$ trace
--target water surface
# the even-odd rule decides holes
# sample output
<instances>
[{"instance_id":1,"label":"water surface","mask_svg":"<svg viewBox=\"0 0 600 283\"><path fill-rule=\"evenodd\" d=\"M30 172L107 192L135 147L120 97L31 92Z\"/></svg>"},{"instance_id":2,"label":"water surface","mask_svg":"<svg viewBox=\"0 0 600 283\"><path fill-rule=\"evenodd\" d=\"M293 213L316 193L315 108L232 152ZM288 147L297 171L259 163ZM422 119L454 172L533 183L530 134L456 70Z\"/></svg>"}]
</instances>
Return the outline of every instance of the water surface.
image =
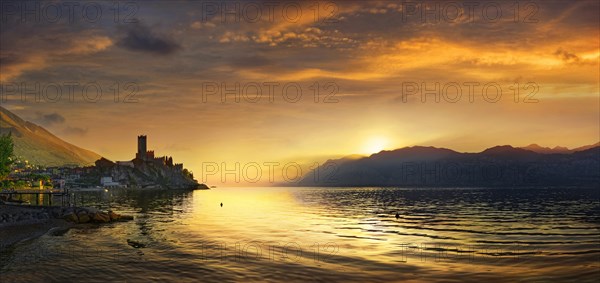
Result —
<instances>
[{"instance_id":1,"label":"water surface","mask_svg":"<svg viewBox=\"0 0 600 283\"><path fill-rule=\"evenodd\" d=\"M135 216L135 221L102 225L85 225L61 235L48 235L18 245L2 258L0 280L8 282L122 281L133 282L164 281L188 282L265 281L334 281L385 282L406 280L419 281L568 281L595 281L600 275L600 194L598 190L584 189L483 189L335 188L218 188L207 191L181 192L147 191L143 192L121 191L91 193L84 197L104 207Z\"/></svg>"}]
</instances>

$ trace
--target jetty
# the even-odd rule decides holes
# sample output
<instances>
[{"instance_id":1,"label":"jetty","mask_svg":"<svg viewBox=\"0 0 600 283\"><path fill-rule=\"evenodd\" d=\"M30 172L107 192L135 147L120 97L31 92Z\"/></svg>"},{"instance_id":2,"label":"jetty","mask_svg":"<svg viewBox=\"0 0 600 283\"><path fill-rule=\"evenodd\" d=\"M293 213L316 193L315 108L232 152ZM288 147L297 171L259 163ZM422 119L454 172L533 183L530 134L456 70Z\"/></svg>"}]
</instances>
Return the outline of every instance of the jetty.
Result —
<instances>
[{"instance_id":1,"label":"jetty","mask_svg":"<svg viewBox=\"0 0 600 283\"><path fill-rule=\"evenodd\" d=\"M0 203L14 203L14 202L31 205L40 206L54 206L71 207L77 205L77 198L75 198L75 194L67 190L49 189L47 190L16 190L0 191ZM83 196L82 194L79 205L83 204ZM27 199L34 200L34 204ZM59 197L58 201L54 200Z\"/></svg>"}]
</instances>

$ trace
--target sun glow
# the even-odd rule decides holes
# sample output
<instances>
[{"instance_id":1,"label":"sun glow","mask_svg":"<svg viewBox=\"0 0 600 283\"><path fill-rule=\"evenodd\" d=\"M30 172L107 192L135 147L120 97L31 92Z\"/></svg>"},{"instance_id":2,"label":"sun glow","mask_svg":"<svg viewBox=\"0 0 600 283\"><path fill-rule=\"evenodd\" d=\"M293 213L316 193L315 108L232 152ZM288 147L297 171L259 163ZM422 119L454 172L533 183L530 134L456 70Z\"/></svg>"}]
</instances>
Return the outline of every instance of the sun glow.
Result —
<instances>
[{"instance_id":1,"label":"sun glow","mask_svg":"<svg viewBox=\"0 0 600 283\"><path fill-rule=\"evenodd\" d=\"M377 153L383 150L388 146L389 142L386 138L380 137L371 137L366 143L363 149L363 153L368 154L372 154Z\"/></svg>"}]
</instances>

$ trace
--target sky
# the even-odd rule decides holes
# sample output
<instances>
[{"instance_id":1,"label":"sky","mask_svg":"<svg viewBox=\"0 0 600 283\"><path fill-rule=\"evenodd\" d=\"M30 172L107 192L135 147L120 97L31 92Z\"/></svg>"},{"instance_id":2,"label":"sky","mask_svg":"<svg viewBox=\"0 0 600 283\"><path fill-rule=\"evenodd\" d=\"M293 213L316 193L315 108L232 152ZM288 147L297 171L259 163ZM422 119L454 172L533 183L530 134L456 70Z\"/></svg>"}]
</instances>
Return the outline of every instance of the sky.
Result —
<instances>
[{"instance_id":1,"label":"sky","mask_svg":"<svg viewBox=\"0 0 600 283\"><path fill-rule=\"evenodd\" d=\"M137 134L148 135L148 147L160 155L169 155L200 176L210 164L232 168L257 163L264 172L266 163L307 165L323 163L326 159L417 145L444 147L464 152L478 152L496 145L526 146L532 143L552 147L559 145L572 148L600 141L599 59L600 5L597 1L500 1L173 1L25 1L2 1L0 36L0 80L2 105L25 119L40 124L64 140L96 152L111 160L129 160L135 156Z\"/></svg>"}]
</instances>

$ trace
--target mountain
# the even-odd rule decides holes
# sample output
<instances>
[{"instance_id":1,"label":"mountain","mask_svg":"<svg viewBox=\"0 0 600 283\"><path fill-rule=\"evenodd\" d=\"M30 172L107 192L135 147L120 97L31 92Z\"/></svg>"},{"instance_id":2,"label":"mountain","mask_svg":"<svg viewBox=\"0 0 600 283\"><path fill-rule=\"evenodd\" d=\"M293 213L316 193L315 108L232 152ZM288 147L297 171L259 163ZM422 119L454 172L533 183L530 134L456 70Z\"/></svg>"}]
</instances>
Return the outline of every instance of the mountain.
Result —
<instances>
[{"instance_id":1,"label":"mountain","mask_svg":"<svg viewBox=\"0 0 600 283\"><path fill-rule=\"evenodd\" d=\"M509 145L491 147L479 153L460 153L449 149L430 147L407 147L390 151L383 151L370 156L352 160L348 159L330 160L310 173L305 175L297 185L302 186L554 186L558 185L571 186L598 186L600 182L600 145L566 154L545 154L522 148L516 148Z\"/></svg>"},{"instance_id":2,"label":"mountain","mask_svg":"<svg viewBox=\"0 0 600 283\"><path fill-rule=\"evenodd\" d=\"M582 151L590 149L597 147L600 147L600 142L597 143L592 145L588 145L572 149L573 152Z\"/></svg>"},{"instance_id":3,"label":"mountain","mask_svg":"<svg viewBox=\"0 0 600 283\"><path fill-rule=\"evenodd\" d=\"M525 147L520 147L523 149L529 150L538 153L546 154L559 153L572 153L570 152L572 151L565 147L561 147L557 146L555 148L545 147L540 146L537 144L531 144Z\"/></svg>"},{"instance_id":4,"label":"mountain","mask_svg":"<svg viewBox=\"0 0 600 283\"><path fill-rule=\"evenodd\" d=\"M529 150L535 152L543 154L560 154L573 153L573 152L585 150L600 146L600 142L597 143L592 145L590 145L582 146L577 148L571 149L570 149L566 147L557 146L553 148L547 147L543 147L537 144L531 144L525 147L520 147L523 149Z\"/></svg>"},{"instance_id":5,"label":"mountain","mask_svg":"<svg viewBox=\"0 0 600 283\"><path fill-rule=\"evenodd\" d=\"M22 119L13 113L0 106L0 134L6 134L11 133L14 144L14 152L16 156L29 161L30 164L48 166L77 165L91 165L102 156L96 153L76 146L62 140L51 133L42 127Z\"/></svg>"}]
</instances>

